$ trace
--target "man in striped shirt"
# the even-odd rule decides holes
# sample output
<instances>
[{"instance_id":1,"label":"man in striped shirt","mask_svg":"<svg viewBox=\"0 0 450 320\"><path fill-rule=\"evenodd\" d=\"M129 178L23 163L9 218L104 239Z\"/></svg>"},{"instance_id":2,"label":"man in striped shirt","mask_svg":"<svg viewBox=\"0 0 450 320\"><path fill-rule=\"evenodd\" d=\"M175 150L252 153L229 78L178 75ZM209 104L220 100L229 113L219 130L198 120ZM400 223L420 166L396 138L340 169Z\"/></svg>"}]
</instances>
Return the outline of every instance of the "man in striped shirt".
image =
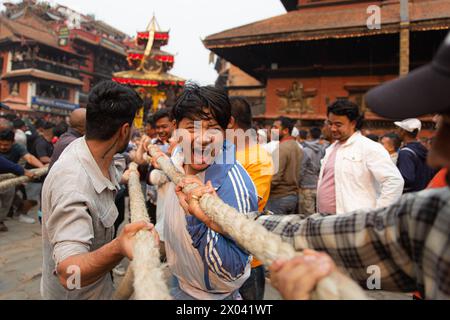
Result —
<instances>
[{"instance_id":1,"label":"man in striped shirt","mask_svg":"<svg viewBox=\"0 0 450 320\"><path fill-rule=\"evenodd\" d=\"M187 213L185 200L178 200L177 193L180 188L171 183L164 198L164 226L165 246L168 264L175 280L171 294L176 299L184 300L199 299L217 300L230 299L241 299L238 290L249 277L251 256L236 244L234 240L226 236L220 227L205 217L200 219ZM232 143L223 139L231 117L231 107L228 97L223 91L210 87L199 87L195 85L188 85L174 106L172 111L177 127L176 135L184 137L178 149L183 152L184 164L176 166L178 170L190 176L189 181L198 181L209 186L223 201L243 214L258 210L258 201L256 188L245 169L235 160L235 148ZM153 160L153 165L158 168L156 156Z\"/></svg>"}]
</instances>

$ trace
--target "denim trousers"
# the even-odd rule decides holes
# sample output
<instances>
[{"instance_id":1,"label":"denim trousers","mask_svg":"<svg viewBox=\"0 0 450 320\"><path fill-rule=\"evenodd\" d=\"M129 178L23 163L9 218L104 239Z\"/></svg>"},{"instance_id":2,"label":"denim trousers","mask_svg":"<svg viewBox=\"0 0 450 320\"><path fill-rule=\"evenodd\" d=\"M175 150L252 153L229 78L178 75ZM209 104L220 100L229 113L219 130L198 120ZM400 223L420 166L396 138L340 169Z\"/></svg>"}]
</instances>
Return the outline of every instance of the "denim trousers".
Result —
<instances>
[{"instance_id":1,"label":"denim trousers","mask_svg":"<svg viewBox=\"0 0 450 320\"><path fill-rule=\"evenodd\" d=\"M252 268L250 276L240 289L239 291L241 295L244 300L263 300L265 291L265 269L263 265L255 268Z\"/></svg>"},{"instance_id":2,"label":"denim trousers","mask_svg":"<svg viewBox=\"0 0 450 320\"><path fill-rule=\"evenodd\" d=\"M269 198L269 200L267 204L266 209L272 212L277 215L286 215L297 214L298 212L297 207L298 209L298 195L288 195L288 196L280 198Z\"/></svg>"}]
</instances>

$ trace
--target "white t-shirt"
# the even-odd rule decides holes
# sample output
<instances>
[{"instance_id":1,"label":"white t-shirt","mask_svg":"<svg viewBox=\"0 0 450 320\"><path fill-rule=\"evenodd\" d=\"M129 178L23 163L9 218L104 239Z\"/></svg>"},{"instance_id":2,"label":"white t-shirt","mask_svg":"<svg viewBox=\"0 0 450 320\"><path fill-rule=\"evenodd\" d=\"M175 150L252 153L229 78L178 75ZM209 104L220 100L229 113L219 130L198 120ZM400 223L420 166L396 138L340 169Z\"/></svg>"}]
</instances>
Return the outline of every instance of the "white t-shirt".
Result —
<instances>
[{"instance_id":1,"label":"white t-shirt","mask_svg":"<svg viewBox=\"0 0 450 320\"><path fill-rule=\"evenodd\" d=\"M166 211L165 206L165 200L167 192L170 182L166 175L162 171L158 170L153 170L150 174L150 181L153 185L157 187L156 215L156 223L155 228L159 235L161 241L165 242L164 229L164 212ZM174 154L171 158L172 162L179 170L183 170L181 168L183 161L183 154L176 149L175 148Z\"/></svg>"},{"instance_id":2,"label":"white t-shirt","mask_svg":"<svg viewBox=\"0 0 450 320\"><path fill-rule=\"evenodd\" d=\"M220 278L214 273L205 268L203 261L198 251L192 244L192 239L187 229L186 214L180 205L175 190L175 185L171 182L166 190L164 213L165 217L164 222L165 246L167 259L169 267L174 276L178 279L181 290L195 298L201 300L220 300L224 299L241 287L248 278L251 271L249 263L244 276L234 281L226 281ZM213 290L208 290L205 281L205 272L208 272L210 284ZM197 176L204 181L204 173Z\"/></svg>"}]
</instances>

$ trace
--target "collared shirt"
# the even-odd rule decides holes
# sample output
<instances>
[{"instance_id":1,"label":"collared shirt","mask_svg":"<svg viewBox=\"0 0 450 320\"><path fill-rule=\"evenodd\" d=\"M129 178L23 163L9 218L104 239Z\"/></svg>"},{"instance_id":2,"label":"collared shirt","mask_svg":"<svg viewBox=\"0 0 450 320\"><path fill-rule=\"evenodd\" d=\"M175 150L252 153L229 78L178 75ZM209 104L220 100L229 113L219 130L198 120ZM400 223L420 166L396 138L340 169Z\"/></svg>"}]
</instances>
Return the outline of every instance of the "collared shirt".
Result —
<instances>
[{"instance_id":1,"label":"collared shirt","mask_svg":"<svg viewBox=\"0 0 450 320\"><path fill-rule=\"evenodd\" d=\"M197 299L219 300L224 299L240 288L248 278L250 274L250 255L241 248L231 239L212 230L194 216L187 216L180 205L176 195L174 183L170 183L166 193L165 206L164 230L165 242L168 263L171 271L177 279L182 290ZM223 201L243 214L257 211L258 207L257 191L247 172L235 159L235 149L233 144L225 142L223 151L216 158L214 163L209 166L207 170L197 175L205 182L210 180L219 197ZM179 167L179 171L183 172L183 168Z\"/></svg>"},{"instance_id":2,"label":"collared shirt","mask_svg":"<svg viewBox=\"0 0 450 320\"><path fill-rule=\"evenodd\" d=\"M69 128L67 132L63 134L55 145L54 148L53 153L51 157L51 161L49 166L49 170L53 167L54 163L58 160L62 153L67 147L69 145L74 141L82 136L79 132L72 128Z\"/></svg>"},{"instance_id":3,"label":"collared shirt","mask_svg":"<svg viewBox=\"0 0 450 320\"><path fill-rule=\"evenodd\" d=\"M418 291L427 299L450 299L450 187L428 190L417 193L404 195L399 201L389 207L376 210L363 210L343 215L323 217L316 215L304 220L296 216L264 216L257 220L270 231L279 235L286 241L294 245L297 250L308 248L326 252L331 256L338 266L345 268L355 280L365 287L369 276L368 268L372 266L379 268L381 277L380 282L382 290L411 292Z\"/></svg>"},{"instance_id":4,"label":"collared shirt","mask_svg":"<svg viewBox=\"0 0 450 320\"><path fill-rule=\"evenodd\" d=\"M341 214L361 209L376 208L382 208L390 205L399 199L402 194L404 182L402 177L398 169L391 160L387 151L382 145L371 140L365 137L358 131L351 136L346 142L342 144L337 151L334 170L335 178L336 206L336 214ZM323 179L325 169L332 153L338 144L337 141L326 150L326 154L322 162L322 166L317 189L320 190ZM322 196L318 190L318 197Z\"/></svg>"},{"instance_id":5,"label":"collared shirt","mask_svg":"<svg viewBox=\"0 0 450 320\"><path fill-rule=\"evenodd\" d=\"M88 147L85 138L79 138L67 147L45 180L42 191L42 201L43 223L42 231L43 243L43 268L41 286L41 294L44 299L110 299L113 292L113 285L110 273L106 274L95 283L79 290L68 291L60 284L56 272L56 266L69 257L94 251L112 241L114 232L114 223L119 213L114 203L115 194L119 188L118 182L119 180L118 173L113 164L109 170L111 180L104 177Z\"/></svg>"}]
</instances>

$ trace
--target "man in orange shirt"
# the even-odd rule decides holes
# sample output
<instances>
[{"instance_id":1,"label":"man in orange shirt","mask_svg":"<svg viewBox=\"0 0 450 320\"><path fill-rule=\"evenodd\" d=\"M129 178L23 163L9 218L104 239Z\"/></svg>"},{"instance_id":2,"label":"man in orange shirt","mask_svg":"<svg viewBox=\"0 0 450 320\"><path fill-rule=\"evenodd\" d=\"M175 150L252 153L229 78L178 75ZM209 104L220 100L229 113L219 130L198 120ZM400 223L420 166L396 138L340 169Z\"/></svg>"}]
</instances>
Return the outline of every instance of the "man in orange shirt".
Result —
<instances>
[{"instance_id":1,"label":"man in orange shirt","mask_svg":"<svg viewBox=\"0 0 450 320\"><path fill-rule=\"evenodd\" d=\"M448 185L447 180L448 176L449 177L447 168L442 168L435 176L430 182L427 188L428 189L434 189L443 188L447 186ZM439 124L441 120L442 116L438 114L433 117L433 121L436 125L436 129L439 129ZM435 162L439 163L439 159L436 159L436 157L430 157L428 160L428 164L433 167L437 166L436 165Z\"/></svg>"},{"instance_id":2,"label":"man in orange shirt","mask_svg":"<svg viewBox=\"0 0 450 320\"><path fill-rule=\"evenodd\" d=\"M448 186L447 180L448 176L448 169L444 168L445 169L441 169L431 181L427 188L428 189L432 189L443 188L447 186Z\"/></svg>"},{"instance_id":3,"label":"man in orange shirt","mask_svg":"<svg viewBox=\"0 0 450 320\"><path fill-rule=\"evenodd\" d=\"M236 158L247 171L255 185L258 195L258 206L259 212L263 212L270 195L270 190L273 173L273 167L272 158L266 150L256 142L257 135L252 128L252 117L251 108L248 102L242 98L230 98L232 109L231 111L232 115L229 128L233 130L233 139L228 139L234 141L236 146ZM253 257L251 275L241 288L240 292L244 300L262 300L264 297L265 281L265 270L263 264Z\"/></svg>"}]
</instances>

